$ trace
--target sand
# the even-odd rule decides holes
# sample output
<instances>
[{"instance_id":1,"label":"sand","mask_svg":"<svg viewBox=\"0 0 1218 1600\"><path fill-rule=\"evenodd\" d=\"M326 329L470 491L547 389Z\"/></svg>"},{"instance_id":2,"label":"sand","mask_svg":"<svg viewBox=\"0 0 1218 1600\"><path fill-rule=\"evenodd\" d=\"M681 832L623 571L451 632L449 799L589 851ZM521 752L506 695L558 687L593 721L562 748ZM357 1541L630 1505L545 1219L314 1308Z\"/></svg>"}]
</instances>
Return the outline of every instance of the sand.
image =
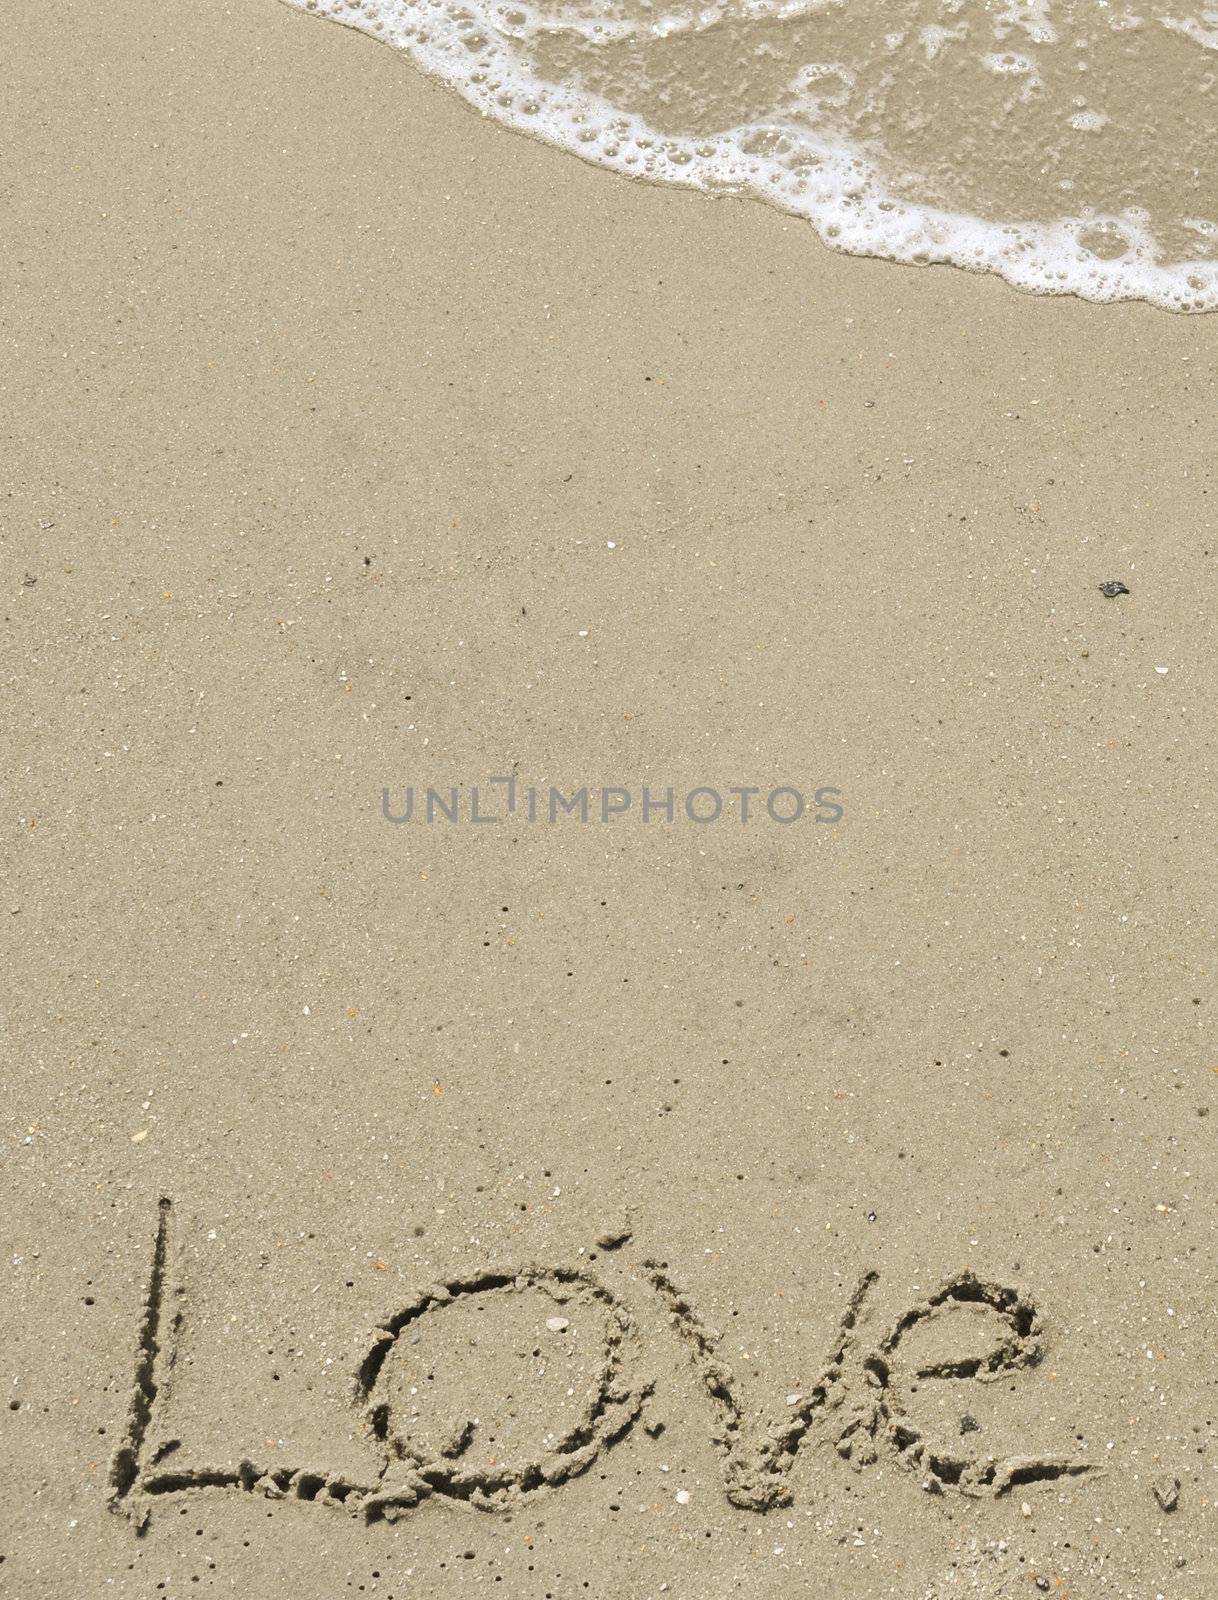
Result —
<instances>
[{"instance_id":1,"label":"sand","mask_svg":"<svg viewBox=\"0 0 1218 1600\"><path fill-rule=\"evenodd\" d=\"M3 507L5 1234L1 1589L16 1596L776 1596L1214 1596L1214 768L1218 321L1020 295L994 279L836 256L762 205L636 185L487 123L375 42L264 0L195 7L110 0L12 9L4 16ZM839 789L841 821L775 823L763 809L772 788ZM757 786L751 821L689 822L687 791ZM410 787L460 788L462 821L386 822ZM593 791L593 814L526 820L527 786ZM514 773L518 812L486 827L467 820L472 789ZM633 811L600 823L594 797L609 784L633 792ZM675 794L676 821L640 818L642 785Z\"/></svg>"}]
</instances>

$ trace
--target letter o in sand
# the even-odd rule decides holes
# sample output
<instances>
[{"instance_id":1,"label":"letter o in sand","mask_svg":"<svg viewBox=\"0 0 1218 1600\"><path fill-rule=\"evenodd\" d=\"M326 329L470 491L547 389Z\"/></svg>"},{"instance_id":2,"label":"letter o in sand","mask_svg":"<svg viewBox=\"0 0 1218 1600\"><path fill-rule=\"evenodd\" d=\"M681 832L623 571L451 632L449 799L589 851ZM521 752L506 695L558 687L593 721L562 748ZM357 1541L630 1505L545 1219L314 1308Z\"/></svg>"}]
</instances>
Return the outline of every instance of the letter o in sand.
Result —
<instances>
[{"instance_id":1,"label":"letter o in sand","mask_svg":"<svg viewBox=\"0 0 1218 1600\"><path fill-rule=\"evenodd\" d=\"M607 1446L630 1430L652 1385L629 1380L626 1368L635 1366L639 1348L632 1317L622 1302L589 1274L579 1269L532 1267L493 1272L428 1288L383 1323L356 1376L356 1396L386 1457L381 1489L364 1504L367 1515L393 1518L432 1494L463 1500L483 1510L504 1509L520 1495L555 1487L587 1470Z\"/></svg>"}]
</instances>

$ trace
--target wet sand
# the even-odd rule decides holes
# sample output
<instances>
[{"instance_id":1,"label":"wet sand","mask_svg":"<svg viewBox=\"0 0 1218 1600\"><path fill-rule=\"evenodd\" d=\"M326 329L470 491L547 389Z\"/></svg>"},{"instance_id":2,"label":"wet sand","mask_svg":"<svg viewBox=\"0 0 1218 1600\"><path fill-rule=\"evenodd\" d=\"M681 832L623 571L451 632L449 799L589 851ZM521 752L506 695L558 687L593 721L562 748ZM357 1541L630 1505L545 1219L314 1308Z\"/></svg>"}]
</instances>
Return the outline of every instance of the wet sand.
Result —
<instances>
[{"instance_id":1,"label":"wet sand","mask_svg":"<svg viewBox=\"0 0 1218 1600\"><path fill-rule=\"evenodd\" d=\"M831 255L797 222L755 204L635 185L486 123L380 46L265 0L176 8L113 0L4 19L3 534L6 792L0 963L6 1029L4 1590L31 1600L67 1595L833 1595L835 1600L1052 1593L1207 1600L1213 1587L1214 732L1218 321L1020 295L993 279ZM841 822L687 821L468 821L469 788L507 772L540 789L838 788ZM460 787L463 821L386 822L408 786ZM398 1484L399 1500L370 1519L369 1496ZM589 1439L560 1447L586 1409Z\"/></svg>"}]
</instances>

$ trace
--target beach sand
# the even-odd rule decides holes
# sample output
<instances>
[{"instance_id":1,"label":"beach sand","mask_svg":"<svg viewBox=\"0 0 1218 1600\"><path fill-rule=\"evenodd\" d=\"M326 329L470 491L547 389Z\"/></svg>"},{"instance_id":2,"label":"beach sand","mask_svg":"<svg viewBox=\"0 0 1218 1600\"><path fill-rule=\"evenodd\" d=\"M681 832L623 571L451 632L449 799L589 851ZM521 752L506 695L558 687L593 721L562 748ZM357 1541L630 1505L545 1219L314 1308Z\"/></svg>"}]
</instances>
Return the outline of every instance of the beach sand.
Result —
<instances>
[{"instance_id":1,"label":"beach sand","mask_svg":"<svg viewBox=\"0 0 1218 1600\"><path fill-rule=\"evenodd\" d=\"M72 3L4 15L3 518L5 801L0 967L5 1019L3 1592L19 1596L755 1596L1214 1597L1214 1051L1218 320L1023 295L992 278L832 255L800 223L755 203L637 185L490 124L373 40L266 1ZM514 774L523 789L627 787L635 808L612 821L387 822L381 800ZM408 1456L377 1472L412 1407L428 1459L452 1464L379 1521L327 1502L410 1479ZM383 1367L395 1417L369 1417L351 1386L381 1322L412 1309ZM840 790L840 822L776 824L760 804L775 786ZM678 814L687 790L757 786L754 818L697 826ZM677 793L677 821L639 816L641 786ZM592 1394L590 1444L554 1449ZM530 1491L482 1511L500 1471ZM1005 1488L985 1461L1035 1463ZM942 1372L970 1352L988 1382ZM844 1337L850 1294L877 1273Z\"/></svg>"}]
</instances>

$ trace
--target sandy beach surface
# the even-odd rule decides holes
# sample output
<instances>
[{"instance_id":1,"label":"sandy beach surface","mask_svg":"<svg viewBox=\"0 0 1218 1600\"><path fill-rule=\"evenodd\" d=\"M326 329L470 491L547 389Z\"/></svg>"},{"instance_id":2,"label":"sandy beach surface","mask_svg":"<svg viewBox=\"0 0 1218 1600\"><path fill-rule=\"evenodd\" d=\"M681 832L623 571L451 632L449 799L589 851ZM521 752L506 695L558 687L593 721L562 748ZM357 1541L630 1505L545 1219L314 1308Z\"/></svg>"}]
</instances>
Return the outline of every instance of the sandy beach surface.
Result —
<instances>
[{"instance_id":1,"label":"sandy beach surface","mask_svg":"<svg viewBox=\"0 0 1218 1600\"><path fill-rule=\"evenodd\" d=\"M1215 1375L1215 852L1218 320L1020 294L994 278L832 255L797 221L755 203L635 184L492 124L372 40L268 0L6 7L0 63L4 131L0 503L5 764L0 966L4 1035L2 1592L26 1600L103 1596L750 1597L1211 1600L1218 1594ZM689 820L686 794L756 788L749 819ZM590 816L548 811L550 788L591 791ZM779 788L808 797L798 821L775 822L765 802ZM426 819L426 789L459 798L460 820ZM603 790L629 791L631 810L600 820ZM675 812L641 816L643 785Z\"/></svg>"}]
</instances>

